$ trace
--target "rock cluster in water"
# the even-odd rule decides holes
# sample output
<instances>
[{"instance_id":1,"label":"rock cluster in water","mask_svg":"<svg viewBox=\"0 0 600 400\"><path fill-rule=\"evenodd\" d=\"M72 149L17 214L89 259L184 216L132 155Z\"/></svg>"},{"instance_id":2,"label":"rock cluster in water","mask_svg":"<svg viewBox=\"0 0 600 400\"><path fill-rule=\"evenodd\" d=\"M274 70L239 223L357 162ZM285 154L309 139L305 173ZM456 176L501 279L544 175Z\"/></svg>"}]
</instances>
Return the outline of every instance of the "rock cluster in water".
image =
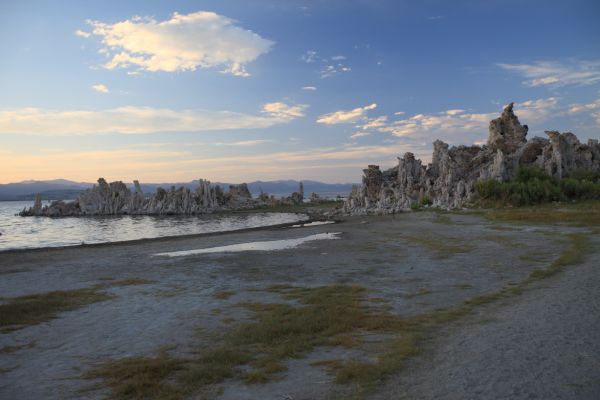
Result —
<instances>
[{"instance_id":1,"label":"rock cluster in water","mask_svg":"<svg viewBox=\"0 0 600 400\"><path fill-rule=\"evenodd\" d=\"M446 208L458 208L473 200L475 183L479 180L494 179L504 182L513 178L519 166L538 166L551 176L558 178L565 177L578 168L600 171L600 147L598 140L590 139L587 144L581 143L573 133L560 133L556 131L546 131L548 139L535 137L528 141L526 137L528 130L527 125L522 125L513 111L513 102L504 109L500 117L490 122L487 144L483 146L464 146L452 147L439 140L434 142L432 162L425 166L409 152L397 160L399 165L382 172L377 165L370 165L364 171L362 185L355 187L343 207L343 212L348 214L381 213L390 213L410 208L412 204L421 203L426 199L435 207Z\"/></svg>"},{"instance_id":2,"label":"rock cluster in water","mask_svg":"<svg viewBox=\"0 0 600 400\"><path fill-rule=\"evenodd\" d=\"M194 215L229 210L239 210L279 204L302 204L304 195L301 182L299 192L295 192L288 198L278 200L265 194L257 199L253 198L246 184L229 185L229 191L225 192L220 186L213 186L209 181L200 179L199 184L195 191L182 187L177 188L172 187L168 190L158 188L155 194L149 197L145 196L138 181L134 181L134 188L133 192L121 181L107 183L105 179L99 178L98 184L83 192L78 198L71 202L55 201L43 207L40 195L36 195L34 206L20 212L20 216L44 216L53 217L76 216L121 215Z\"/></svg>"}]
</instances>

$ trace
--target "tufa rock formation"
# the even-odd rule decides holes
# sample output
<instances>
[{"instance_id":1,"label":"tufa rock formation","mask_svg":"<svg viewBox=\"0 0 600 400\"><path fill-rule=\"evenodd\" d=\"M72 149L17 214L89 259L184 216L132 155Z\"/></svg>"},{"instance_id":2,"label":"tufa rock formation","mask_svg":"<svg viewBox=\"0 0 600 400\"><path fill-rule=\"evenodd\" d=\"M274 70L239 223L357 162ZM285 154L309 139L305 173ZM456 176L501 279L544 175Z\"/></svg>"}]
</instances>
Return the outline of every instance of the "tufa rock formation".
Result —
<instances>
[{"instance_id":1,"label":"tufa rock formation","mask_svg":"<svg viewBox=\"0 0 600 400\"><path fill-rule=\"evenodd\" d=\"M40 195L36 195L34 206L21 212L20 216L46 216L53 217L76 216L115 215L188 215L202 214L222 210L244 209L262 205L262 201L253 199L246 184L236 185L231 185L228 193L224 193L219 186L211 186L210 181L199 179L199 185L195 191L182 187L178 188L172 187L168 190L158 188L155 195L145 198L138 181L134 181L134 193L121 181L107 183L105 179L100 178L97 185L85 191L75 200L71 202L55 201L48 205L42 207Z\"/></svg>"},{"instance_id":2,"label":"tufa rock formation","mask_svg":"<svg viewBox=\"0 0 600 400\"><path fill-rule=\"evenodd\" d=\"M292 193L290 196L282 198L280 201L281 204L288 205L302 205L304 202L304 187L302 182L299 182L299 187L298 191Z\"/></svg>"},{"instance_id":3,"label":"tufa rock formation","mask_svg":"<svg viewBox=\"0 0 600 400\"><path fill-rule=\"evenodd\" d=\"M299 183L299 191L291 194L291 196L279 199L262 192L257 199L253 199L247 184L229 185L229 192L225 192L218 186L212 186L209 181L200 179L199 184L195 191L182 187L178 188L172 187L168 190L158 188L155 194L146 198L138 181L134 181L134 188L133 192L121 181L107 183L104 178L99 178L98 184L80 194L73 202L55 201L43 207L40 195L36 195L34 206L23 210L18 215L25 216L41 216L54 217L77 216L122 215L199 215L219 211L248 209L259 207L283 205L302 205L304 198L303 184Z\"/></svg>"},{"instance_id":4,"label":"tufa rock formation","mask_svg":"<svg viewBox=\"0 0 600 400\"><path fill-rule=\"evenodd\" d=\"M370 165L363 172L362 185L355 187L343 207L343 212L348 214L389 213L407 209L414 203L430 203L433 207L448 208L457 208L471 201L474 195L474 184L479 180L493 179L503 181L513 178L519 166L538 166L555 178L564 178L578 168L600 171L600 147L598 140L590 139L587 144L581 144L574 134L546 131L548 139L537 137L527 141L526 137L528 130L527 125L522 125L513 111L513 102L504 109L500 117L490 122L487 144L483 146L461 146L449 148L448 144L438 140L433 143L432 162L426 166L409 152L399 159L396 167L383 171L376 165Z\"/></svg>"}]
</instances>

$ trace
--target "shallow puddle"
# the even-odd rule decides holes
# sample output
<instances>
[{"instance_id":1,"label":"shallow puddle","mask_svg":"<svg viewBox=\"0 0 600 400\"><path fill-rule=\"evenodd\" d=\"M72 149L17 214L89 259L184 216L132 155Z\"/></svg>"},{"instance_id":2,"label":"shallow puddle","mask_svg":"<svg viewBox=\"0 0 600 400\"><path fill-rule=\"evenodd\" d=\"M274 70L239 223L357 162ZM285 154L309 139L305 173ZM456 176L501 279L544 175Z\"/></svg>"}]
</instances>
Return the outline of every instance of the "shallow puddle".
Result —
<instances>
[{"instance_id":1,"label":"shallow puddle","mask_svg":"<svg viewBox=\"0 0 600 400\"><path fill-rule=\"evenodd\" d=\"M292 228L307 227L322 225L331 224L337 223L334 221L315 221L313 222L308 223L293 225L291 226Z\"/></svg>"},{"instance_id":2,"label":"shallow puddle","mask_svg":"<svg viewBox=\"0 0 600 400\"><path fill-rule=\"evenodd\" d=\"M320 240L325 240L340 239L341 232L334 232L332 233L324 233L316 234L300 238L280 240L256 242L250 242L231 245L199 249L172 252L158 253L152 256L180 257L199 254L218 253L240 252L247 251L274 251L294 248L306 242Z\"/></svg>"}]
</instances>

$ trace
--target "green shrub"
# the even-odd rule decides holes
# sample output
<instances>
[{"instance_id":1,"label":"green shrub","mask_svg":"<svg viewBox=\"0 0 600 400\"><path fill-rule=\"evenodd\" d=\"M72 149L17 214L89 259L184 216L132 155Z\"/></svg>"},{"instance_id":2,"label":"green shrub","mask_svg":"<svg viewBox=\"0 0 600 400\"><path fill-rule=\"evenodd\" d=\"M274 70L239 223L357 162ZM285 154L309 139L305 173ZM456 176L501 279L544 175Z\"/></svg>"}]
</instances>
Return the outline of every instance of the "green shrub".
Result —
<instances>
[{"instance_id":1,"label":"green shrub","mask_svg":"<svg viewBox=\"0 0 600 400\"><path fill-rule=\"evenodd\" d=\"M600 183L600 172L597 172L585 169L579 168L581 169L577 169L570 174L569 178L571 178L580 181L589 181L595 183Z\"/></svg>"},{"instance_id":2,"label":"green shrub","mask_svg":"<svg viewBox=\"0 0 600 400\"><path fill-rule=\"evenodd\" d=\"M538 167L524 167L518 169L513 180L508 182L501 182L494 180L484 180L476 182L475 190L480 199L488 201L498 201L504 204L519 206L538 204L546 202L558 201L592 199L600 199L600 173L583 170L576 171L569 177L558 180L550 176Z\"/></svg>"},{"instance_id":3,"label":"green shrub","mask_svg":"<svg viewBox=\"0 0 600 400\"><path fill-rule=\"evenodd\" d=\"M542 181L550 181L554 179L547 174L540 167L534 166L529 167L520 167L516 172L515 176L514 181L523 183L527 183L531 181L537 180Z\"/></svg>"}]
</instances>

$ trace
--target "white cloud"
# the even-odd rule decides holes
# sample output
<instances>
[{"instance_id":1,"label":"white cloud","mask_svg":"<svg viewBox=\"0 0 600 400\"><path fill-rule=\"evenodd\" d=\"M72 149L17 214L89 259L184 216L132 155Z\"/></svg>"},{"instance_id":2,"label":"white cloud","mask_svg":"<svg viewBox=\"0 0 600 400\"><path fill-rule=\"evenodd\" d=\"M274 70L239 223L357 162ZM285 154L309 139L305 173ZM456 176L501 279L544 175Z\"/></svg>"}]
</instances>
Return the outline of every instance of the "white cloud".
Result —
<instances>
[{"instance_id":1,"label":"white cloud","mask_svg":"<svg viewBox=\"0 0 600 400\"><path fill-rule=\"evenodd\" d=\"M308 105L304 105L302 104L298 105L290 106L282 102L275 102L271 103L267 103L263 105L262 112L281 120L290 120L304 116L304 112Z\"/></svg>"},{"instance_id":2,"label":"white cloud","mask_svg":"<svg viewBox=\"0 0 600 400\"><path fill-rule=\"evenodd\" d=\"M313 86L305 86L301 89L303 90L310 91L316 91L317 89L317 87Z\"/></svg>"},{"instance_id":3,"label":"white cloud","mask_svg":"<svg viewBox=\"0 0 600 400\"><path fill-rule=\"evenodd\" d=\"M194 132L220 130L266 128L279 124L288 122L303 115L304 105L288 106L283 103L269 103L262 108L267 115L254 115L228 111L180 110L129 106L97 111L77 110L56 110L33 108L25 108L0 110L0 134L68 135L87 135L111 133L130 134L143 134L157 132Z\"/></svg>"},{"instance_id":4,"label":"white cloud","mask_svg":"<svg viewBox=\"0 0 600 400\"><path fill-rule=\"evenodd\" d=\"M398 111L400 112L395 112L394 115L399 116L403 115L406 113L402 111Z\"/></svg>"},{"instance_id":5,"label":"white cloud","mask_svg":"<svg viewBox=\"0 0 600 400\"><path fill-rule=\"evenodd\" d=\"M357 122L359 120L365 117L368 110L376 109L377 104L373 103L364 107L359 107L349 111L339 111L328 114L322 115L317 119L317 123L320 123L328 125Z\"/></svg>"},{"instance_id":6,"label":"white cloud","mask_svg":"<svg viewBox=\"0 0 600 400\"><path fill-rule=\"evenodd\" d=\"M432 16L428 17L428 20L440 20L446 18L446 16L442 15L435 15L437 16Z\"/></svg>"},{"instance_id":7,"label":"white cloud","mask_svg":"<svg viewBox=\"0 0 600 400\"><path fill-rule=\"evenodd\" d=\"M465 112L465 110L459 109L450 109L452 110L447 110L446 113L447 115L451 115L452 116L457 115L461 113Z\"/></svg>"},{"instance_id":8,"label":"white cloud","mask_svg":"<svg viewBox=\"0 0 600 400\"><path fill-rule=\"evenodd\" d=\"M518 73L527 79L523 83L528 86L532 87L549 85L553 86L582 85L590 85L600 82L600 60L593 61L572 61L566 64L557 62L547 61L540 61L529 64L518 64L498 63L497 66L506 70Z\"/></svg>"},{"instance_id":9,"label":"white cloud","mask_svg":"<svg viewBox=\"0 0 600 400\"><path fill-rule=\"evenodd\" d=\"M85 38L89 38L91 35L90 33L80 30L76 30L74 35Z\"/></svg>"},{"instance_id":10,"label":"white cloud","mask_svg":"<svg viewBox=\"0 0 600 400\"><path fill-rule=\"evenodd\" d=\"M109 93L109 90L107 86L103 84L97 84L92 86L91 88L95 91L102 93Z\"/></svg>"},{"instance_id":11,"label":"white cloud","mask_svg":"<svg viewBox=\"0 0 600 400\"><path fill-rule=\"evenodd\" d=\"M160 22L148 17L137 17L112 24L95 21L87 21L93 28L92 34L100 37L104 46L101 50L111 59L103 66L108 69L125 68L136 68L150 72L163 71L168 72L196 70L198 68L210 68L219 67L224 68L222 72L238 76L248 76L245 65L271 49L273 42L263 38L253 32L237 26L234 20L212 12L199 11L194 13L186 14L174 13L170 19Z\"/></svg>"},{"instance_id":12,"label":"white cloud","mask_svg":"<svg viewBox=\"0 0 600 400\"><path fill-rule=\"evenodd\" d=\"M341 55L335 55L337 56L333 56L332 55L331 60L338 61L345 60L346 58L345 56Z\"/></svg>"},{"instance_id":13,"label":"white cloud","mask_svg":"<svg viewBox=\"0 0 600 400\"><path fill-rule=\"evenodd\" d=\"M317 60L318 56L317 52L313 50L308 50L306 53L301 56L301 60L307 63L313 63Z\"/></svg>"}]
</instances>

